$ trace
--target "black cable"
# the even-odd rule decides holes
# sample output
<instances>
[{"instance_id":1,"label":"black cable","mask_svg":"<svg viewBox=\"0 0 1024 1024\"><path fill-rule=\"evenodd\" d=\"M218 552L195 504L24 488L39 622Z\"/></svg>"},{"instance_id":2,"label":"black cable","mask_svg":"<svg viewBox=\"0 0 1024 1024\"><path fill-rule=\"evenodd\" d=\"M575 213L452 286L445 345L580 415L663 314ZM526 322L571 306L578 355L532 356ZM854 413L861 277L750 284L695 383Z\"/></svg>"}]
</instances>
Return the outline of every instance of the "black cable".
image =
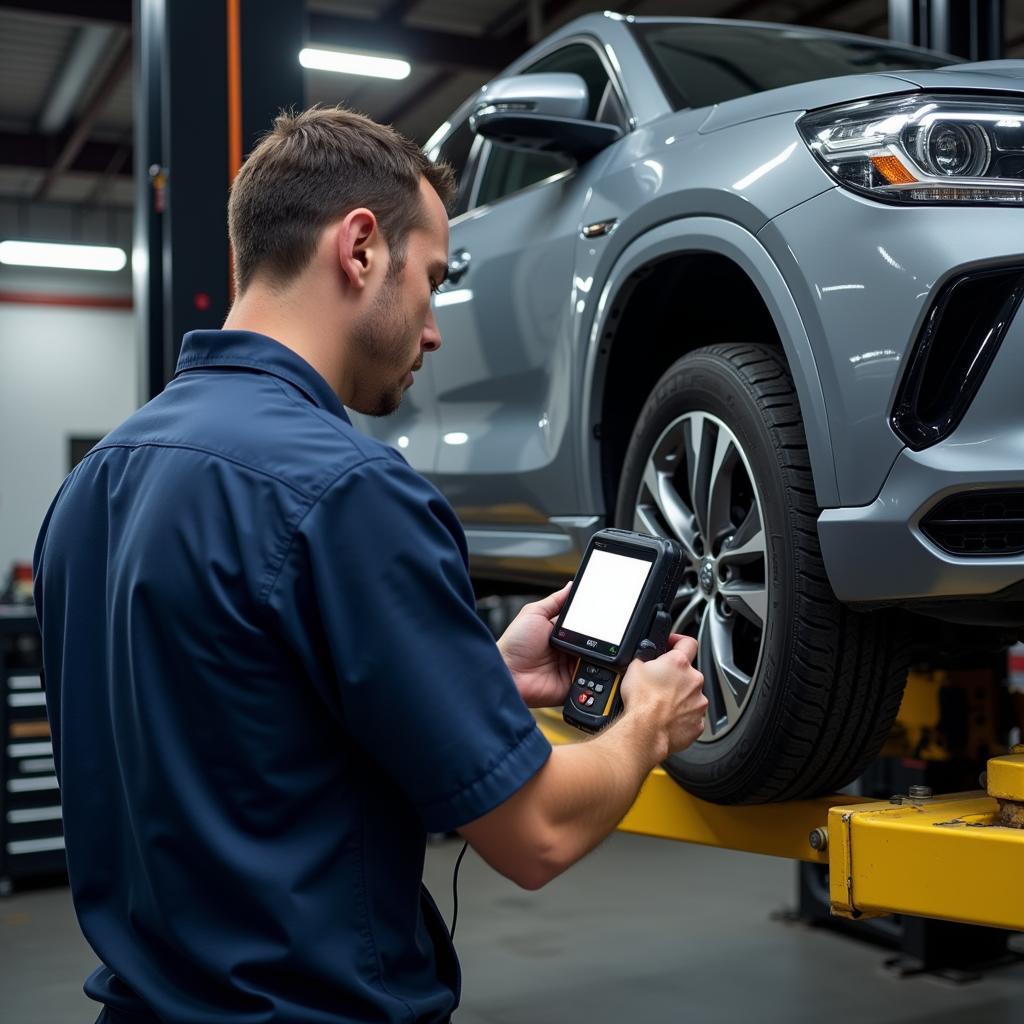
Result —
<instances>
[{"instance_id":1,"label":"black cable","mask_svg":"<svg viewBox=\"0 0 1024 1024\"><path fill-rule=\"evenodd\" d=\"M450 931L450 936L453 941L454 937L458 915L458 892L457 885L460 866L468 848L468 841L465 842L456 862L453 873L453 916Z\"/></svg>"}]
</instances>

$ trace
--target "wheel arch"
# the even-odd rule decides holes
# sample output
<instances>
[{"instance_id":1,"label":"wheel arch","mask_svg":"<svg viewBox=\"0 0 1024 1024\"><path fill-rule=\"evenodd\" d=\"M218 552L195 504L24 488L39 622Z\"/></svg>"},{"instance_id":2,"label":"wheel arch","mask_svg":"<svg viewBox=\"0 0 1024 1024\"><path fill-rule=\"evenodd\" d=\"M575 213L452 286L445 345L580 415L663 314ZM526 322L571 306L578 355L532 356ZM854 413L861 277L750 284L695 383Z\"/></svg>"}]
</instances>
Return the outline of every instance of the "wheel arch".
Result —
<instances>
[{"instance_id":1,"label":"wheel arch","mask_svg":"<svg viewBox=\"0 0 1024 1024\"><path fill-rule=\"evenodd\" d=\"M681 219L658 226L630 242L615 261L602 289L587 342L581 463L584 491L594 508L604 507L610 515L615 506L615 487L634 422L659 376L678 358L697 347L722 341L739 340L779 344L793 377L805 429L817 503L824 507L839 505L838 487L824 396L811 343L796 304L780 271L754 235L733 222L701 217ZM667 309L691 309L682 331L665 316ZM614 392L607 384L616 381Z\"/></svg>"}]
</instances>

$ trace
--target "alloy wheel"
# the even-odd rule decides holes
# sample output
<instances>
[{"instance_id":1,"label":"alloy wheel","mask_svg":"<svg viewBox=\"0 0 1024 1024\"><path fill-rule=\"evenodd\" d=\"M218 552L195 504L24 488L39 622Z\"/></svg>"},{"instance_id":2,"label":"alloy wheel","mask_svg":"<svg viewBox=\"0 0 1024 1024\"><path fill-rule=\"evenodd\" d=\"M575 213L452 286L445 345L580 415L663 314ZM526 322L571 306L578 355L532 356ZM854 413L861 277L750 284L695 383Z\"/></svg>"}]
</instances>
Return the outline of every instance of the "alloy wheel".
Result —
<instances>
[{"instance_id":1,"label":"alloy wheel","mask_svg":"<svg viewBox=\"0 0 1024 1024\"><path fill-rule=\"evenodd\" d=\"M717 417L700 411L685 414L666 426L648 457L634 505L633 530L675 539L682 545L687 564L672 608L673 632L689 634L698 640L697 668L703 673L709 706L699 743L719 740L736 725L750 702L757 681L767 624L769 564L761 500L747 456L733 431Z\"/></svg>"}]
</instances>

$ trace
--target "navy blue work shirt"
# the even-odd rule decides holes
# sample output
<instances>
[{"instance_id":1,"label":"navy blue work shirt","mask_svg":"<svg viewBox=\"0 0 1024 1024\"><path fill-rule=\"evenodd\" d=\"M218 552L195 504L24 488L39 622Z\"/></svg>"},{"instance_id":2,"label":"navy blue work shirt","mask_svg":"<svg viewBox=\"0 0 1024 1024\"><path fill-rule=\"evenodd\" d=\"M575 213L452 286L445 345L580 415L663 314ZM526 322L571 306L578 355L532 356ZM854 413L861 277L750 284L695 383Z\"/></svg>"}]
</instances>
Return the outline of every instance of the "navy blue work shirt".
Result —
<instances>
[{"instance_id":1,"label":"navy blue work shirt","mask_svg":"<svg viewBox=\"0 0 1024 1024\"><path fill-rule=\"evenodd\" d=\"M86 992L113 1010L112 1019L187 1022L413 1022L446 1020L459 1001L458 967L446 927L421 882L426 831L442 832L476 819L514 794L545 762L551 749L521 699L492 638L476 614L463 534L448 502L392 449L355 431L329 385L300 357L266 336L235 331L199 331L186 335L173 382L107 437L71 472L50 509L36 548L36 599L43 640L44 679L63 803L69 874L78 921L103 965L86 981Z\"/></svg>"}]
</instances>

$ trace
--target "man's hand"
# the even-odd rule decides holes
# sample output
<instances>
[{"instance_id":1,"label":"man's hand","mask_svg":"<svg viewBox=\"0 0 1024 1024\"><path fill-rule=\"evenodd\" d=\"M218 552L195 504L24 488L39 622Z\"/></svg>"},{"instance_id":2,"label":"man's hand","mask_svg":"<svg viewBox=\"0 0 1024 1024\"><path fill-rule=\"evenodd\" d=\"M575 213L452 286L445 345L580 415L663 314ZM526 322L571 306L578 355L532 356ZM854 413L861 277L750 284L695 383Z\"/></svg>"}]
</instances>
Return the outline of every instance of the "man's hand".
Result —
<instances>
[{"instance_id":1,"label":"man's hand","mask_svg":"<svg viewBox=\"0 0 1024 1024\"><path fill-rule=\"evenodd\" d=\"M498 641L498 647L512 675L521 696L528 707L535 708L561 706L564 702L572 681L571 674L574 660L567 654L551 646L549 642L552 629L569 593L571 581L559 591L535 602L525 605Z\"/></svg>"},{"instance_id":2,"label":"man's hand","mask_svg":"<svg viewBox=\"0 0 1024 1024\"><path fill-rule=\"evenodd\" d=\"M667 756L693 742L702 730L707 701L701 692L703 677L692 665L697 645L691 638L675 634L669 638L670 650L650 662L633 661L622 681L625 711L617 721L587 742L556 745L544 765L517 792L483 816L458 828L461 834L492 867L525 888L538 889L596 846L622 820L652 768ZM568 593L563 591L524 609L503 637L501 643L534 637L524 647L538 654L547 643L552 620ZM564 676L559 686L547 692L561 703L570 678ZM540 678L558 676L551 669Z\"/></svg>"},{"instance_id":3,"label":"man's hand","mask_svg":"<svg viewBox=\"0 0 1024 1024\"><path fill-rule=\"evenodd\" d=\"M693 665L697 651L696 641L688 636L672 633L666 653L647 663L636 660L629 667L622 681L622 695L626 719L638 715L647 723L656 726L658 739L653 749L658 751L657 760L662 760L670 754L684 749L694 742L703 730L708 701L703 693L704 677Z\"/></svg>"}]
</instances>

